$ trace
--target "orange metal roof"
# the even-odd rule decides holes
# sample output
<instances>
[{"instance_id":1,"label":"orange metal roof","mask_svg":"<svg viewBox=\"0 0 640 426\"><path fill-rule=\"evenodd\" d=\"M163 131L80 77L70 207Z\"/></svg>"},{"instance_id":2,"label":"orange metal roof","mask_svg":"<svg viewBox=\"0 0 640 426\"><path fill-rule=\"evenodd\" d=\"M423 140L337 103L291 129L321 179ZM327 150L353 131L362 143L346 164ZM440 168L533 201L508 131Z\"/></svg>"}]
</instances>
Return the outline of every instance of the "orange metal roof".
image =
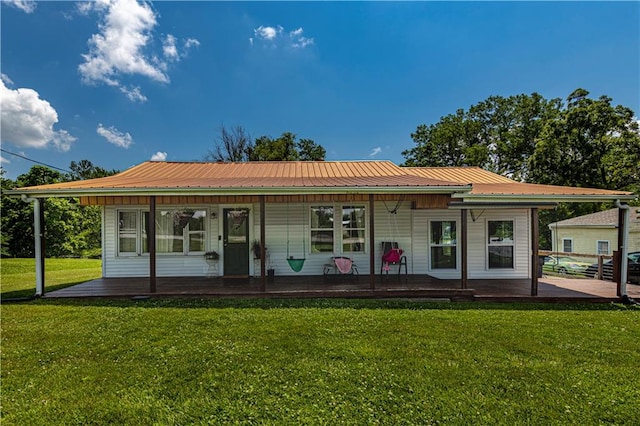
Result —
<instances>
[{"instance_id":1,"label":"orange metal roof","mask_svg":"<svg viewBox=\"0 0 640 426\"><path fill-rule=\"evenodd\" d=\"M138 189L228 189L251 188L319 188L400 187L461 187L460 183L435 179L411 174L389 161L363 161L341 162L317 161L315 162L244 162L240 163L204 162L146 162L113 176L89 180L69 182L23 188L30 191L47 190Z\"/></svg>"},{"instance_id":2,"label":"orange metal roof","mask_svg":"<svg viewBox=\"0 0 640 426\"><path fill-rule=\"evenodd\" d=\"M561 197L571 197L575 199L600 198L633 198L631 192L520 183L477 167L454 167L448 168L422 167L400 167L389 161L248 162L234 163L212 162L149 162L142 163L116 175L102 178L45 185L17 189L16 193L34 194L38 196L66 196L131 193L146 194L153 192L194 193L222 192L231 193L286 193L338 191L347 192L361 190L387 192L401 190L423 193L454 193L454 197L467 201L493 199L515 199L520 196L534 200L547 200L563 201Z\"/></svg>"},{"instance_id":3,"label":"orange metal roof","mask_svg":"<svg viewBox=\"0 0 640 426\"><path fill-rule=\"evenodd\" d=\"M513 183L514 181L506 177L491 172L478 167L403 167L410 173L429 178L464 183Z\"/></svg>"}]
</instances>

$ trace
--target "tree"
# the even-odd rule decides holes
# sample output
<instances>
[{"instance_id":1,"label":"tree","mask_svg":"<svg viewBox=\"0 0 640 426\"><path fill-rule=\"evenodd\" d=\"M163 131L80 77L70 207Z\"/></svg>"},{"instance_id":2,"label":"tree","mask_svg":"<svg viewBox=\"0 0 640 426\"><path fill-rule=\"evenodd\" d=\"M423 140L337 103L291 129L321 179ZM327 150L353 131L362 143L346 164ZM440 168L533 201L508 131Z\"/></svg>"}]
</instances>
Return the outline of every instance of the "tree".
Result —
<instances>
[{"instance_id":1,"label":"tree","mask_svg":"<svg viewBox=\"0 0 640 426\"><path fill-rule=\"evenodd\" d=\"M296 143L296 135L289 132L284 132L279 138L273 139L267 136L262 136L256 139L255 144L250 156L250 161L323 161L326 154L325 149L310 139L302 139Z\"/></svg>"},{"instance_id":2,"label":"tree","mask_svg":"<svg viewBox=\"0 0 640 426\"><path fill-rule=\"evenodd\" d=\"M205 157L205 161L240 162L249 161L249 156L253 149L253 145L250 136L241 125L237 125L228 130L223 124L220 128L220 134L217 139L216 144L213 151L209 151Z\"/></svg>"},{"instance_id":3,"label":"tree","mask_svg":"<svg viewBox=\"0 0 640 426\"><path fill-rule=\"evenodd\" d=\"M410 134L417 146L402 153L406 157L405 166L477 166L519 180L525 180L528 174L527 159L533 152L537 138L546 119L554 116L557 112L559 103L557 99L548 101L538 94L534 93L530 95L523 94L509 97L493 96L471 107L466 111L462 109L441 118L439 122L428 126L424 124L418 126L415 132Z\"/></svg>"},{"instance_id":4,"label":"tree","mask_svg":"<svg viewBox=\"0 0 640 426\"><path fill-rule=\"evenodd\" d=\"M90 160L82 160L78 162L71 161L69 169L72 172L67 174L66 179L72 181L91 179L109 176L117 173L118 171L114 169L110 170L110 171L94 165Z\"/></svg>"}]
</instances>

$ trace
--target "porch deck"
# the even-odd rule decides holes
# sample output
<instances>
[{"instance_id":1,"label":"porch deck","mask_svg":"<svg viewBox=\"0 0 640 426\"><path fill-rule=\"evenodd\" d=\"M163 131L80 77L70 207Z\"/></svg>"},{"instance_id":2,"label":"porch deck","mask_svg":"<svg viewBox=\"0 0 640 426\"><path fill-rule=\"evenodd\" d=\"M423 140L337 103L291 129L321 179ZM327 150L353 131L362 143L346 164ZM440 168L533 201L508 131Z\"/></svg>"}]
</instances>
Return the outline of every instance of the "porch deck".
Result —
<instances>
[{"instance_id":1,"label":"porch deck","mask_svg":"<svg viewBox=\"0 0 640 426\"><path fill-rule=\"evenodd\" d=\"M392 278L376 281L375 289L371 290L368 276L327 279L323 276L279 277L267 282L265 292L260 292L260 279L252 278L157 277L156 293L150 293L148 278L102 278L48 293L45 298L85 298L90 297L115 298L141 296L166 297L258 297L291 298L330 297L357 298L412 298L447 299L455 301L508 301L573 302L579 301L596 302L618 301L615 283L595 280L544 277L539 280L537 297L530 296L530 280L469 280L467 289L461 289L459 280L439 280L429 276L411 275L406 282ZM628 284L627 288L630 298L640 298L640 286Z\"/></svg>"}]
</instances>

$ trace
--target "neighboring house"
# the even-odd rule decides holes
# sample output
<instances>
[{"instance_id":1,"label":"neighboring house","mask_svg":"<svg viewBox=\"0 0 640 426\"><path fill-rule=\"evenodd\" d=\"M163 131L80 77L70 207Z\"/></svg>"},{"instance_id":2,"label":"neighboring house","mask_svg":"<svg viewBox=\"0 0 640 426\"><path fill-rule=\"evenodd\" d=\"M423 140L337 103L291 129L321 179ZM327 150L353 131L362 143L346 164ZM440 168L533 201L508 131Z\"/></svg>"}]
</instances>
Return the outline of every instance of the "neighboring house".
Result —
<instances>
[{"instance_id":1,"label":"neighboring house","mask_svg":"<svg viewBox=\"0 0 640 426\"><path fill-rule=\"evenodd\" d=\"M552 235L552 251L558 251L572 253L604 255L611 255L618 248L618 209L612 209L552 223L548 225ZM628 228L628 252L640 251L640 208L632 206Z\"/></svg>"},{"instance_id":2,"label":"neighboring house","mask_svg":"<svg viewBox=\"0 0 640 426\"><path fill-rule=\"evenodd\" d=\"M250 162L242 163L146 162L110 177L16 189L14 193L38 199L53 197L79 197L81 204L101 206L103 219L102 266L104 277L149 277L153 292L155 276L203 276L211 272L203 256L204 252L215 251L220 255L216 276L260 276L265 281L265 268L274 268L277 275L321 275L325 264L334 256L347 256L357 263L360 277L368 274L372 288L381 267L382 242L395 241L405 252L409 274L425 274L442 279L460 279L462 288L466 288L467 279L530 279L537 286L538 208L553 208L557 202L588 202L633 199L630 192L519 183L475 167L439 168L400 167L389 161L322 161L318 162ZM262 241L268 250L270 264L254 262L249 246L255 240ZM288 258L305 259L301 270L297 273L289 266Z\"/></svg>"}]
</instances>

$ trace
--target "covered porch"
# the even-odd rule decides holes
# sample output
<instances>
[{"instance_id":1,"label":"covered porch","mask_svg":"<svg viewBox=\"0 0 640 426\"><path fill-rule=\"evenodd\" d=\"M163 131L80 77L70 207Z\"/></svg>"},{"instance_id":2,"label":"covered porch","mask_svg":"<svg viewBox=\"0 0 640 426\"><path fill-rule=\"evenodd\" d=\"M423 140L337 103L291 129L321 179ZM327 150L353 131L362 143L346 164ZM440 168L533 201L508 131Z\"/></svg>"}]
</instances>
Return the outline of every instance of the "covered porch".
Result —
<instances>
[{"instance_id":1,"label":"covered porch","mask_svg":"<svg viewBox=\"0 0 640 426\"><path fill-rule=\"evenodd\" d=\"M425 275L410 275L406 281L393 278L378 279L375 288L371 288L367 277L344 277L329 279L322 276L283 276L268 280L263 289L261 278L158 277L155 292L150 292L148 278L101 278L45 294L45 298L117 298L162 297L260 297L283 298L333 297L350 298L406 298L463 301L475 301L568 302L619 302L616 283L597 280L545 277L538 279L538 296L531 296L531 283L530 279L512 280L468 280L468 288L461 289L459 280L441 280ZM627 288L630 298L640 298L640 286L628 284Z\"/></svg>"}]
</instances>

